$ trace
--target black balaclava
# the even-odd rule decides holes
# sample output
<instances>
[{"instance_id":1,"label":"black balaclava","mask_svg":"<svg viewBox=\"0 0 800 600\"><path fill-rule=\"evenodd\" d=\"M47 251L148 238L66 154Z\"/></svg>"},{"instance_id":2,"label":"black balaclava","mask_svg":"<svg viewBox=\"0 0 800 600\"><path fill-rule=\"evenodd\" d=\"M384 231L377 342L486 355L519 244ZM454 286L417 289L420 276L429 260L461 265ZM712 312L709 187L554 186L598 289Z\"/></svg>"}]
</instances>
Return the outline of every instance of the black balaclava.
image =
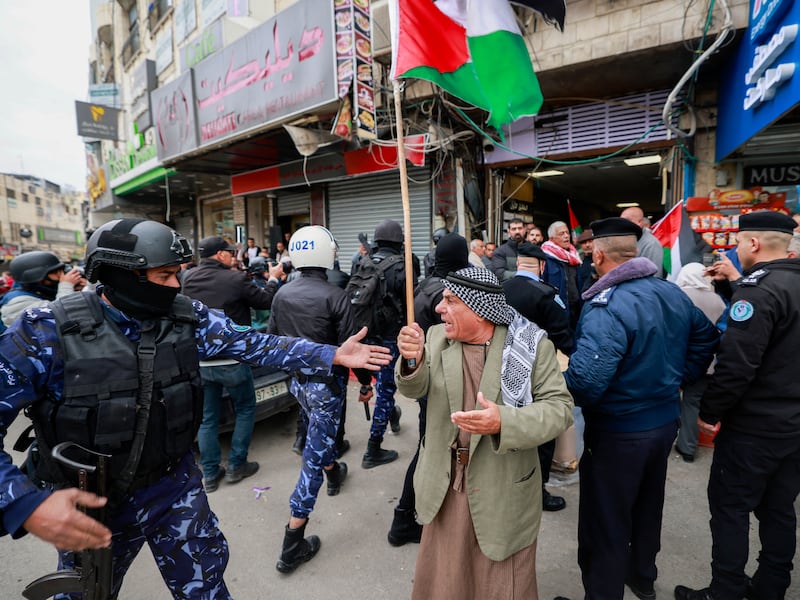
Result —
<instances>
[{"instance_id":1,"label":"black balaclava","mask_svg":"<svg viewBox=\"0 0 800 600\"><path fill-rule=\"evenodd\" d=\"M140 321L155 319L165 316L169 313L175 298L181 288L158 285L147 280L130 270L112 267L102 266L99 279L104 285L103 292L114 306L128 315Z\"/></svg>"},{"instance_id":2,"label":"black balaclava","mask_svg":"<svg viewBox=\"0 0 800 600\"><path fill-rule=\"evenodd\" d=\"M469 252L465 238L456 233L449 233L441 238L435 249L435 265L431 275L443 278L447 276L449 272L455 272L459 270L470 266L468 260Z\"/></svg>"},{"instance_id":3,"label":"black balaclava","mask_svg":"<svg viewBox=\"0 0 800 600\"><path fill-rule=\"evenodd\" d=\"M30 284L22 284L22 289L35 294L46 300L51 301L55 300L57 295L58 287L59 282L47 278L39 282Z\"/></svg>"}]
</instances>

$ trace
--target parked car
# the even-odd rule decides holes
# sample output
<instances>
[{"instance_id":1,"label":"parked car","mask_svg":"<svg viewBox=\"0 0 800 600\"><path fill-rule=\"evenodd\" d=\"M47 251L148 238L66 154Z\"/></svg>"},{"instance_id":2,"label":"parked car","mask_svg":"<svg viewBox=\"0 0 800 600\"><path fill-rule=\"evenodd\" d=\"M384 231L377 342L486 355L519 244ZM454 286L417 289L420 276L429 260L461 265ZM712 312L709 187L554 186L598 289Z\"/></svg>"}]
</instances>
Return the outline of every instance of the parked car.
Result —
<instances>
[{"instance_id":1,"label":"parked car","mask_svg":"<svg viewBox=\"0 0 800 600\"><path fill-rule=\"evenodd\" d=\"M289 385L290 375L285 371L272 367L261 366L253 368L253 373L256 396L255 421L257 422L284 411L288 411L296 404L296 400L289 391ZM232 403L226 390L223 397L223 407L220 415L219 432L223 433L233 431L235 416Z\"/></svg>"}]
</instances>

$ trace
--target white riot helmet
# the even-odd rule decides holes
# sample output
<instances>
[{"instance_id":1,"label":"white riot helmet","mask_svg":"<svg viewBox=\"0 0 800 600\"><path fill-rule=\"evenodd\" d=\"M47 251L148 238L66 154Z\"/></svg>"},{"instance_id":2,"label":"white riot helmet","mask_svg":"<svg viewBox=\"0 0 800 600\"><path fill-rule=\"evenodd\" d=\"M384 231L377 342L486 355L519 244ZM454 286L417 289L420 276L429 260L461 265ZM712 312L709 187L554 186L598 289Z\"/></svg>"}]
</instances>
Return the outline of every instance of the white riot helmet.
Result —
<instances>
[{"instance_id":1,"label":"white riot helmet","mask_svg":"<svg viewBox=\"0 0 800 600\"><path fill-rule=\"evenodd\" d=\"M322 226L313 225L303 227L296 231L291 237L288 248L291 262L294 268L299 269L310 267L316 267L326 269L332 269L334 264L335 252L339 247L330 231Z\"/></svg>"}]
</instances>

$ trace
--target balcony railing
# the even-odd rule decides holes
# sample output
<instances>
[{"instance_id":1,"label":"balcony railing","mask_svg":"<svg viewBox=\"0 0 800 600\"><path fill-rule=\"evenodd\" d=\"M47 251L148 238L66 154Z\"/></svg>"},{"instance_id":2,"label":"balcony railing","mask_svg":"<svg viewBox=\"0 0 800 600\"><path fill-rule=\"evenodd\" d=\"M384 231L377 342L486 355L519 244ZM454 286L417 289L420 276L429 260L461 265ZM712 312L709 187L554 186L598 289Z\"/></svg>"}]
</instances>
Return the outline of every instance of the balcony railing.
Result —
<instances>
[{"instance_id":1,"label":"balcony railing","mask_svg":"<svg viewBox=\"0 0 800 600\"><path fill-rule=\"evenodd\" d=\"M155 32L156 28L160 21L167 13L170 9L172 4L171 0L154 0L149 4L148 15L149 27L151 32Z\"/></svg>"},{"instance_id":2,"label":"balcony railing","mask_svg":"<svg viewBox=\"0 0 800 600\"><path fill-rule=\"evenodd\" d=\"M127 66L130 62L133 56L137 54L140 48L140 37L138 23L130 30L130 36L123 45L121 51L121 56L123 65Z\"/></svg>"}]
</instances>

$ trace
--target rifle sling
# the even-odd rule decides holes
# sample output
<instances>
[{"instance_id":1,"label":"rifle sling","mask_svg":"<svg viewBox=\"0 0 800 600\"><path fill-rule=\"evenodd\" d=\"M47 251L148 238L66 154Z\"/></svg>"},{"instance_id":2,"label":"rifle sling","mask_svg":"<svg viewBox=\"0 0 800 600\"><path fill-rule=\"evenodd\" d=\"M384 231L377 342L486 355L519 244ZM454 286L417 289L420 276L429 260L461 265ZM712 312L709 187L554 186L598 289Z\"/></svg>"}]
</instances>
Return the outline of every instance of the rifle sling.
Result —
<instances>
[{"instance_id":1,"label":"rifle sling","mask_svg":"<svg viewBox=\"0 0 800 600\"><path fill-rule=\"evenodd\" d=\"M149 422L150 410L154 389L154 363L156 351L155 339L157 330L154 321L144 321L142 325L141 338L137 349L139 380L136 421L133 440L127 461L119 477L114 483L115 490L120 494L126 494L133 480L140 461Z\"/></svg>"}]
</instances>

